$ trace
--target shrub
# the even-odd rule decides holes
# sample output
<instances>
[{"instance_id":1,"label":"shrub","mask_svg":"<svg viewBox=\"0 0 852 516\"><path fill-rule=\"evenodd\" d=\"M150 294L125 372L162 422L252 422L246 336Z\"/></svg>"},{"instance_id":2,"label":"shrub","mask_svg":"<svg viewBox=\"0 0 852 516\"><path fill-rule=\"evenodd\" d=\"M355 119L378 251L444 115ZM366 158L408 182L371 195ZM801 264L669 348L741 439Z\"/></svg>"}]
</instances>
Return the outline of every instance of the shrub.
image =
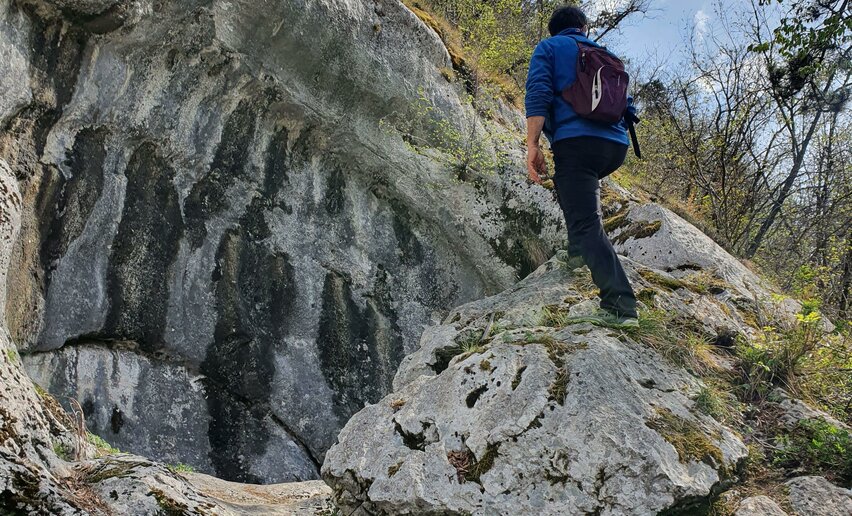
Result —
<instances>
[{"instance_id":1,"label":"shrub","mask_svg":"<svg viewBox=\"0 0 852 516\"><path fill-rule=\"evenodd\" d=\"M774 464L787 468L797 468L804 469L811 473L831 476L845 483L852 481L852 437L848 431L837 427L821 419L801 420L790 434L782 435L776 438L776 451L773 458Z\"/></svg>"},{"instance_id":2,"label":"shrub","mask_svg":"<svg viewBox=\"0 0 852 516\"><path fill-rule=\"evenodd\" d=\"M404 141L416 152L427 149L438 150L446 165L453 171L456 181L469 181L476 175L492 175L508 163L508 155L500 149L505 147L507 135L496 128L487 127L461 113L456 118L450 118L433 104L421 89L418 99L412 103L408 112L397 112L380 122L383 127L392 127L400 133ZM472 103L474 98L468 97L467 102Z\"/></svg>"},{"instance_id":3,"label":"shrub","mask_svg":"<svg viewBox=\"0 0 852 516\"><path fill-rule=\"evenodd\" d=\"M819 346L822 333L819 327L820 317L818 311L805 315L799 314L793 328L782 330L772 327L765 327L751 343L740 339L736 348L737 354L741 360L744 393L747 399L764 399L773 387L781 385L794 392L799 392L797 378L803 368L803 364L810 359Z\"/></svg>"},{"instance_id":4,"label":"shrub","mask_svg":"<svg viewBox=\"0 0 852 516\"><path fill-rule=\"evenodd\" d=\"M781 330L771 327L765 327L753 342L738 341L736 352L740 359L743 376L742 390L746 400L763 400L775 386L783 386L798 397L805 399L825 410L842 421L852 422L852 341L847 330L827 335L821 329L821 315L812 307L805 307L792 328Z\"/></svg>"}]
</instances>

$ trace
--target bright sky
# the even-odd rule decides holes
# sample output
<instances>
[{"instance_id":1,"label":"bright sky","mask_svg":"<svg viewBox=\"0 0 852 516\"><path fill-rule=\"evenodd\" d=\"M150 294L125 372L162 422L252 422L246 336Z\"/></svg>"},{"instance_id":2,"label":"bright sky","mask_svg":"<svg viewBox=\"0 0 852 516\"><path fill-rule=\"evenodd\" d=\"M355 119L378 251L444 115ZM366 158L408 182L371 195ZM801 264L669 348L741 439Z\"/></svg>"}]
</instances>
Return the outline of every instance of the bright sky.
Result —
<instances>
[{"instance_id":1,"label":"bright sky","mask_svg":"<svg viewBox=\"0 0 852 516\"><path fill-rule=\"evenodd\" d=\"M612 41L613 50L634 62L641 63L649 59L653 62L662 61L675 62L682 57L681 52L684 48L684 40L693 28L699 31L706 30L714 17L714 3L710 0L653 0L654 9L646 19L632 19ZM737 0L731 4L740 4L743 9L748 5L747 0Z\"/></svg>"}]
</instances>

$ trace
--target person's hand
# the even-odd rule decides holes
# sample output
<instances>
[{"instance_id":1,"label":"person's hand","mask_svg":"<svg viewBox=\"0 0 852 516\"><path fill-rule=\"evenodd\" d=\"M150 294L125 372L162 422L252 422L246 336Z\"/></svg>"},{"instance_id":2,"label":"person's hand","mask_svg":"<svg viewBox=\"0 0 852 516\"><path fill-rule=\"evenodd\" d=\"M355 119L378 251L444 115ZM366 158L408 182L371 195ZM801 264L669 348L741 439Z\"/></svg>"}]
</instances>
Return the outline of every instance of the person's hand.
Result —
<instances>
[{"instance_id":1,"label":"person's hand","mask_svg":"<svg viewBox=\"0 0 852 516\"><path fill-rule=\"evenodd\" d=\"M542 176L546 176L546 165L543 153L541 151L538 145L528 145L527 154L527 164L528 176L531 181L537 184L542 184Z\"/></svg>"}]
</instances>

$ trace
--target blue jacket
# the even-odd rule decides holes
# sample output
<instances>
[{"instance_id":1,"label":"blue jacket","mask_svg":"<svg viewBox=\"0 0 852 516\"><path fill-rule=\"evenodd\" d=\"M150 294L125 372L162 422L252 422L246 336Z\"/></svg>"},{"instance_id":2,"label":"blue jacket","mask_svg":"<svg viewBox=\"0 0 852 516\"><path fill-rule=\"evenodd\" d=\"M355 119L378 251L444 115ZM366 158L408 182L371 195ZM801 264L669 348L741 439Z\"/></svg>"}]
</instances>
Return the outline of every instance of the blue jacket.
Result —
<instances>
[{"instance_id":1,"label":"blue jacket","mask_svg":"<svg viewBox=\"0 0 852 516\"><path fill-rule=\"evenodd\" d=\"M552 37L543 40L536 46L530 62L526 86L525 108L527 117L536 116L545 116L544 132L551 143L568 138L584 136L598 137L628 145L627 127L624 121L611 125L579 117L570 105L561 98L561 91L576 80L576 67L578 48L575 38L589 45L600 46L584 36L580 29L569 28Z\"/></svg>"}]
</instances>

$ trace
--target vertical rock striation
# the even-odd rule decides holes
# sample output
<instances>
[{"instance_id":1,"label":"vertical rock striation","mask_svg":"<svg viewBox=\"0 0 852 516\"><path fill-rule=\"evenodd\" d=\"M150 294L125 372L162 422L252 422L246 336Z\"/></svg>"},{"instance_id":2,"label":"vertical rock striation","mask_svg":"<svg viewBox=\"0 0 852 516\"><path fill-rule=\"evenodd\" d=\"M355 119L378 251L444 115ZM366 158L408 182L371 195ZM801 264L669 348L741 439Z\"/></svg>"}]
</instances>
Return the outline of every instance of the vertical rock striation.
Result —
<instances>
[{"instance_id":1,"label":"vertical rock striation","mask_svg":"<svg viewBox=\"0 0 852 516\"><path fill-rule=\"evenodd\" d=\"M234 481L275 482L316 478L325 452L351 414L387 393L401 357L414 349L423 327L442 318L450 307L501 290L539 263L559 239L558 211L544 191L520 182L520 149L511 148L513 173L477 174L459 183L436 152L415 153L391 121L411 116L420 97L461 127L499 128L464 102L464 87L446 81L440 70L453 65L439 37L398 1L189 0L154 2L143 0L0 0L0 52L8 57L1 76L10 86L0 102L0 152L22 184L22 237L14 250L6 314L30 375L50 392L79 400L93 429L121 448L171 462L183 462Z\"/></svg>"}]
</instances>

